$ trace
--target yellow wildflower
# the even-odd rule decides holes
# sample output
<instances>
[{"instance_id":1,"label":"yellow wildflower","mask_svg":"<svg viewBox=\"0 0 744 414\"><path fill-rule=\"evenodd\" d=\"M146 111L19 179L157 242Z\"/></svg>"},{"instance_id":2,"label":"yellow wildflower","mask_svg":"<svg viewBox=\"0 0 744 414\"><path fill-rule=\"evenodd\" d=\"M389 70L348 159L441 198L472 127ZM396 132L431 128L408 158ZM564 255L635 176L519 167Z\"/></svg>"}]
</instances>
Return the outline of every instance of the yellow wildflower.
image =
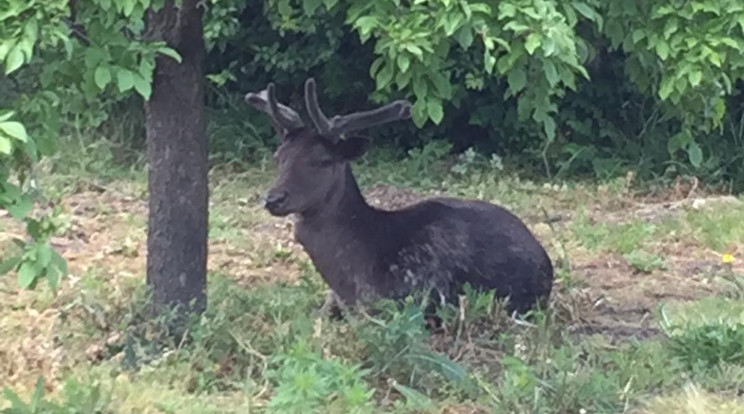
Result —
<instances>
[{"instance_id":1,"label":"yellow wildflower","mask_svg":"<svg viewBox=\"0 0 744 414\"><path fill-rule=\"evenodd\" d=\"M721 259L724 264L731 264L734 262L735 258L733 255L734 254L726 253L722 255Z\"/></svg>"}]
</instances>

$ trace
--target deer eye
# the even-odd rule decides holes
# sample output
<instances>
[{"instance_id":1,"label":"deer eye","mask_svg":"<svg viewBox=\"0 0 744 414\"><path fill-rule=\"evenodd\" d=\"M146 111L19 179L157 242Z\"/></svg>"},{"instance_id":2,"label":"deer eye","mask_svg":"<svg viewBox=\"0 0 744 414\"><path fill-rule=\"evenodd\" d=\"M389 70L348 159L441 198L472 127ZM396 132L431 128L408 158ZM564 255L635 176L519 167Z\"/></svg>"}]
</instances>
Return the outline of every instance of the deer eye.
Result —
<instances>
[{"instance_id":1,"label":"deer eye","mask_svg":"<svg viewBox=\"0 0 744 414\"><path fill-rule=\"evenodd\" d=\"M326 167L331 166L334 162L333 158L327 157L329 158L323 158L311 161L310 165L314 167Z\"/></svg>"}]
</instances>

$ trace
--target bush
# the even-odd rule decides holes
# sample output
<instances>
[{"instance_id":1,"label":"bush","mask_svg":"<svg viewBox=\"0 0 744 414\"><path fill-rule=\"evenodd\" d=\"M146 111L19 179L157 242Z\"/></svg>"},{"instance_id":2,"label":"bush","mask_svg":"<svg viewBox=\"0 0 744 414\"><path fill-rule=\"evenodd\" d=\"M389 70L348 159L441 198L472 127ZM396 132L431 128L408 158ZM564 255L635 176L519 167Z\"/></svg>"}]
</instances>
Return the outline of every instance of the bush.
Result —
<instances>
[{"instance_id":1,"label":"bush","mask_svg":"<svg viewBox=\"0 0 744 414\"><path fill-rule=\"evenodd\" d=\"M370 132L376 140L407 150L433 140L448 140L456 153L472 147L482 152L517 157L523 170L561 176L583 174L610 178L632 168L643 178L690 174L744 188L744 155L733 150L744 145L744 106L742 98L744 62L744 5L734 0L654 1L608 1L506 0L496 4L467 0L417 2L349 0L266 0L262 2L208 0L206 4L205 31L209 54L206 64L212 86L208 102L212 108L211 147L218 160L253 159L267 155L261 148L274 145L267 119L244 106L241 98L246 92L264 88L269 81L277 82L280 100L299 109L303 107L302 84L309 75L317 78L322 91L322 105L329 114L359 110L398 97L413 101L413 123L395 123ZM71 18L81 27L105 25L89 34L100 41L117 40L109 49L79 47L80 39L71 36L76 56L67 59L53 36L31 37L21 18L11 20L0 36L0 60L14 69L21 54L9 45L38 39L40 52L0 81L0 100L18 108L18 114L34 136L55 137L59 131L98 126L121 116L123 99L140 112L141 99L127 83L127 94L115 93L108 66L97 65L103 53L111 53L112 65L150 73L150 61L160 46L141 41L142 11L138 3L133 14L87 8ZM48 11L55 18L43 30L66 32L70 12L64 1ZM118 25L127 25L130 37L123 40ZM146 81L136 89L147 96ZM84 68L76 62L89 55ZM43 146L52 148L54 143L45 138Z\"/></svg>"}]
</instances>

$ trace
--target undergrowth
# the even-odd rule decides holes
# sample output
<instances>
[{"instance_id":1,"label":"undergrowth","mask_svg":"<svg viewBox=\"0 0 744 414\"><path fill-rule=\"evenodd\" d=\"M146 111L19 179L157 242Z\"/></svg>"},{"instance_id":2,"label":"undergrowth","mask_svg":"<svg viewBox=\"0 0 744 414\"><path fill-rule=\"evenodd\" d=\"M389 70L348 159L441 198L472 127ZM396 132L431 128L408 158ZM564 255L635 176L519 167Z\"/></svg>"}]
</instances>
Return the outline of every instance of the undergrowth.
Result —
<instances>
[{"instance_id":1,"label":"undergrowth","mask_svg":"<svg viewBox=\"0 0 744 414\"><path fill-rule=\"evenodd\" d=\"M96 332L101 348L95 361L69 375L62 393L55 399L44 398L42 382L27 403L7 389L5 395L12 406L3 413L121 412L115 407L136 398L139 389L174 390L162 399L147 397L136 402L141 407L159 407L159 412L239 412L250 406L250 412L304 413L441 412L442 408L470 404L490 412L571 413L580 412L623 412L653 396L669 392L692 378L738 390L743 376L733 378L721 367L734 365L742 373L744 335L741 324L724 328L717 325L704 325L652 340L610 344L602 335L580 338L568 333L569 323L550 309L535 312L526 319L510 319L491 292L469 292L462 308L449 307L440 312L444 324L437 330L427 329L421 304L411 299L402 304L381 302L373 315L354 312L341 321L332 321L315 314L323 299L323 287L318 275L309 269L297 285L267 284L247 289L237 288L230 279L217 274L210 275L209 306L205 314L192 320L186 337L174 337L167 332L167 317L153 320L146 310L147 297L141 286L132 288L130 300L109 294L114 306L91 312L93 299L70 309L63 330ZM223 411L192 411L181 403L190 398L205 399L244 392L247 402L239 407L222 407ZM69 335L66 346L75 347L77 338ZM94 291L87 290L83 296L92 298ZM126 384L119 388L112 377ZM166 407L183 407L173 411Z\"/></svg>"},{"instance_id":2,"label":"undergrowth","mask_svg":"<svg viewBox=\"0 0 744 414\"><path fill-rule=\"evenodd\" d=\"M742 208L690 210L655 221L638 218L598 221L586 202L591 196L594 207L607 208L630 191L629 184L616 180L603 184L614 197L598 195L579 183L542 185L521 180L509 173L498 157L484 157L471 151L452 158L444 144L430 143L401 160L393 153L378 149L354 167L363 186L382 182L429 191L487 199L515 208L550 235L549 246L559 274L551 306L518 319L507 314L491 292L466 291L462 307L446 307L438 312L443 324L435 329L427 324L423 304L413 299L400 303L382 301L372 312L355 311L339 322L318 315L326 287L310 262L283 246L239 245L256 266L282 272L278 265L296 265L301 275L295 280L245 282L226 272L210 273L207 312L191 320L185 333L173 335L167 317L152 319L143 278L126 279L127 283L109 283L110 270L93 266L60 295L34 297L33 312L58 309L53 340L69 353L62 377L64 385L49 393L43 376L31 392L8 386L0 406L3 413L103 413L134 412L193 413L317 413L438 412L593 413L644 412L645 407L667 407L657 400L691 388L726 407L744 392L744 330L741 319L742 290L732 281L727 293L662 313L661 333L645 339L607 334L584 334L575 329L601 304L583 298L584 285L570 264L586 251L594 261L616 253L645 279L670 267L666 241L685 242L724 253L743 240ZM83 190L110 191L109 186L127 185L138 200L146 200L143 159L118 162L111 147L80 142L43 167L50 200ZM214 167L210 238L222 242L245 243L244 227L262 222L262 216L245 217L235 206L255 203L273 170L268 160L245 170L235 165ZM141 231L144 218L127 217ZM729 267L726 280L737 281L739 276ZM556 217L557 210L572 212L572 217ZM136 257L135 247L117 253ZM3 310L21 306L0 303ZM78 151L90 157L72 157Z\"/></svg>"}]
</instances>

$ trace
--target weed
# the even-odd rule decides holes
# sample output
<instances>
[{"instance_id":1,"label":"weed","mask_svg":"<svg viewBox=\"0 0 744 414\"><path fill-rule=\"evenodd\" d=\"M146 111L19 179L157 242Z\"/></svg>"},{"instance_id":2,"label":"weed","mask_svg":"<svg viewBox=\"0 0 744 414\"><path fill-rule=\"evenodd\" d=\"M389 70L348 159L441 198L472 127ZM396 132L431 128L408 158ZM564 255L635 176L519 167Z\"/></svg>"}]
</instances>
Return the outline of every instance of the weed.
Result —
<instances>
[{"instance_id":1,"label":"weed","mask_svg":"<svg viewBox=\"0 0 744 414\"><path fill-rule=\"evenodd\" d=\"M325 359L319 353L311 351L306 341L299 341L290 347L287 353L276 355L271 361L274 367L265 374L275 382L275 394L268 403L268 407L276 412L302 413L309 412L347 412L356 413L373 412L372 396L374 392L365 381L364 377L369 371L361 369L360 364L348 365L337 359Z\"/></svg>"},{"instance_id":2,"label":"weed","mask_svg":"<svg viewBox=\"0 0 744 414\"><path fill-rule=\"evenodd\" d=\"M725 324L721 323L691 327L687 327L678 333L671 335L670 349L673 354L691 368L698 364L706 366L712 366L722 363L744 363L744 324Z\"/></svg>"},{"instance_id":3,"label":"weed","mask_svg":"<svg viewBox=\"0 0 744 414\"><path fill-rule=\"evenodd\" d=\"M657 229L656 225L642 220L636 220L626 223L619 224L597 223L596 224L591 222L585 210L576 220L573 225L573 230L577 237L583 245L591 250L605 250L614 251L623 254L628 255L637 250L644 247L655 236Z\"/></svg>"},{"instance_id":4,"label":"weed","mask_svg":"<svg viewBox=\"0 0 744 414\"><path fill-rule=\"evenodd\" d=\"M667 266L662 257L644 250L634 250L624 256L631 266L640 272L646 273L650 273L654 270L663 269Z\"/></svg>"},{"instance_id":5,"label":"weed","mask_svg":"<svg viewBox=\"0 0 744 414\"><path fill-rule=\"evenodd\" d=\"M744 244L744 209L740 207L736 208L727 208L707 209L704 211L698 211L692 210L687 214L686 219L693 229L693 233L697 233L702 239L706 246L716 251L725 251L732 246L740 245Z\"/></svg>"},{"instance_id":6,"label":"weed","mask_svg":"<svg viewBox=\"0 0 744 414\"><path fill-rule=\"evenodd\" d=\"M110 393L102 389L100 384L83 384L72 378L66 382L63 391L64 402L59 403L45 398L45 377L39 377L35 390L28 403L22 401L20 397L9 388L5 388L4 396L12 405L1 412L5 414L56 414L79 413L98 413L103 414L116 412L109 408L111 404Z\"/></svg>"},{"instance_id":7,"label":"weed","mask_svg":"<svg viewBox=\"0 0 744 414\"><path fill-rule=\"evenodd\" d=\"M234 130L214 128L212 132L220 142L215 157L229 159L250 156L257 164L218 166L211 171L211 266L207 311L189 322L188 331L175 337L169 331L168 317L151 317L143 275L137 272L146 221L146 209L121 202L122 193L140 203L147 193L141 160L121 162L120 147L82 141L45 167L40 178L46 194L69 195L71 202L81 202L74 193L86 189L88 208L71 212L68 229L60 238L74 275L62 281L57 297L45 292L18 292L9 277L0 281L0 372L18 395L0 403L27 412L30 404L64 407L62 412L89 412L80 407L96 407L100 412L229 413L258 412L527 412L531 413L628 412L642 408L655 396L677 398L687 380L696 383L702 395L716 401L710 413L744 390L744 365L736 344L741 343L742 301L720 296L687 303L673 303L658 318L667 321L669 338L630 342L622 331L637 326L637 310L659 302L656 286L636 290L637 278L623 266L606 273L594 263L609 252L622 254L637 271L655 273L643 282L667 276L694 253L689 245L735 252L729 245L741 242L740 208L695 210L662 223L631 219L614 210L611 218L601 215L607 206L628 206L629 185L620 179L609 183L608 191L586 183L535 184L505 173L498 158L488 159L470 150L455 159L445 144L431 143L414 150L402 161L380 149L372 152L358 167L363 186L383 182L417 186L416 190L447 190L446 194L495 200L515 208L547 246L557 249L557 286L552 307L518 318L508 315L492 293L466 289L458 305L439 308L440 327L426 328L426 303L412 298L402 304L383 301L366 313L354 310L341 322L318 317L327 287L307 257L278 238L274 230L284 223L261 212L260 197L274 170L248 134L234 147L226 141ZM662 286L669 297L697 298L719 286L710 283L698 293L695 275ZM48 378L47 388L76 381L78 393L64 391L29 400L38 374ZM588 335L579 328L586 323L608 328L614 336ZM105 249L92 237L110 232ZM726 268L731 274L740 275L739 261ZM597 297L611 297L612 308L597 302ZM117 380L111 390L99 385L113 377ZM0 216L3 232L16 230ZM10 252L8 245L0 242L0 252ZM674 249L682 241L686 250Z\"/></svg>"}]
</instances>

